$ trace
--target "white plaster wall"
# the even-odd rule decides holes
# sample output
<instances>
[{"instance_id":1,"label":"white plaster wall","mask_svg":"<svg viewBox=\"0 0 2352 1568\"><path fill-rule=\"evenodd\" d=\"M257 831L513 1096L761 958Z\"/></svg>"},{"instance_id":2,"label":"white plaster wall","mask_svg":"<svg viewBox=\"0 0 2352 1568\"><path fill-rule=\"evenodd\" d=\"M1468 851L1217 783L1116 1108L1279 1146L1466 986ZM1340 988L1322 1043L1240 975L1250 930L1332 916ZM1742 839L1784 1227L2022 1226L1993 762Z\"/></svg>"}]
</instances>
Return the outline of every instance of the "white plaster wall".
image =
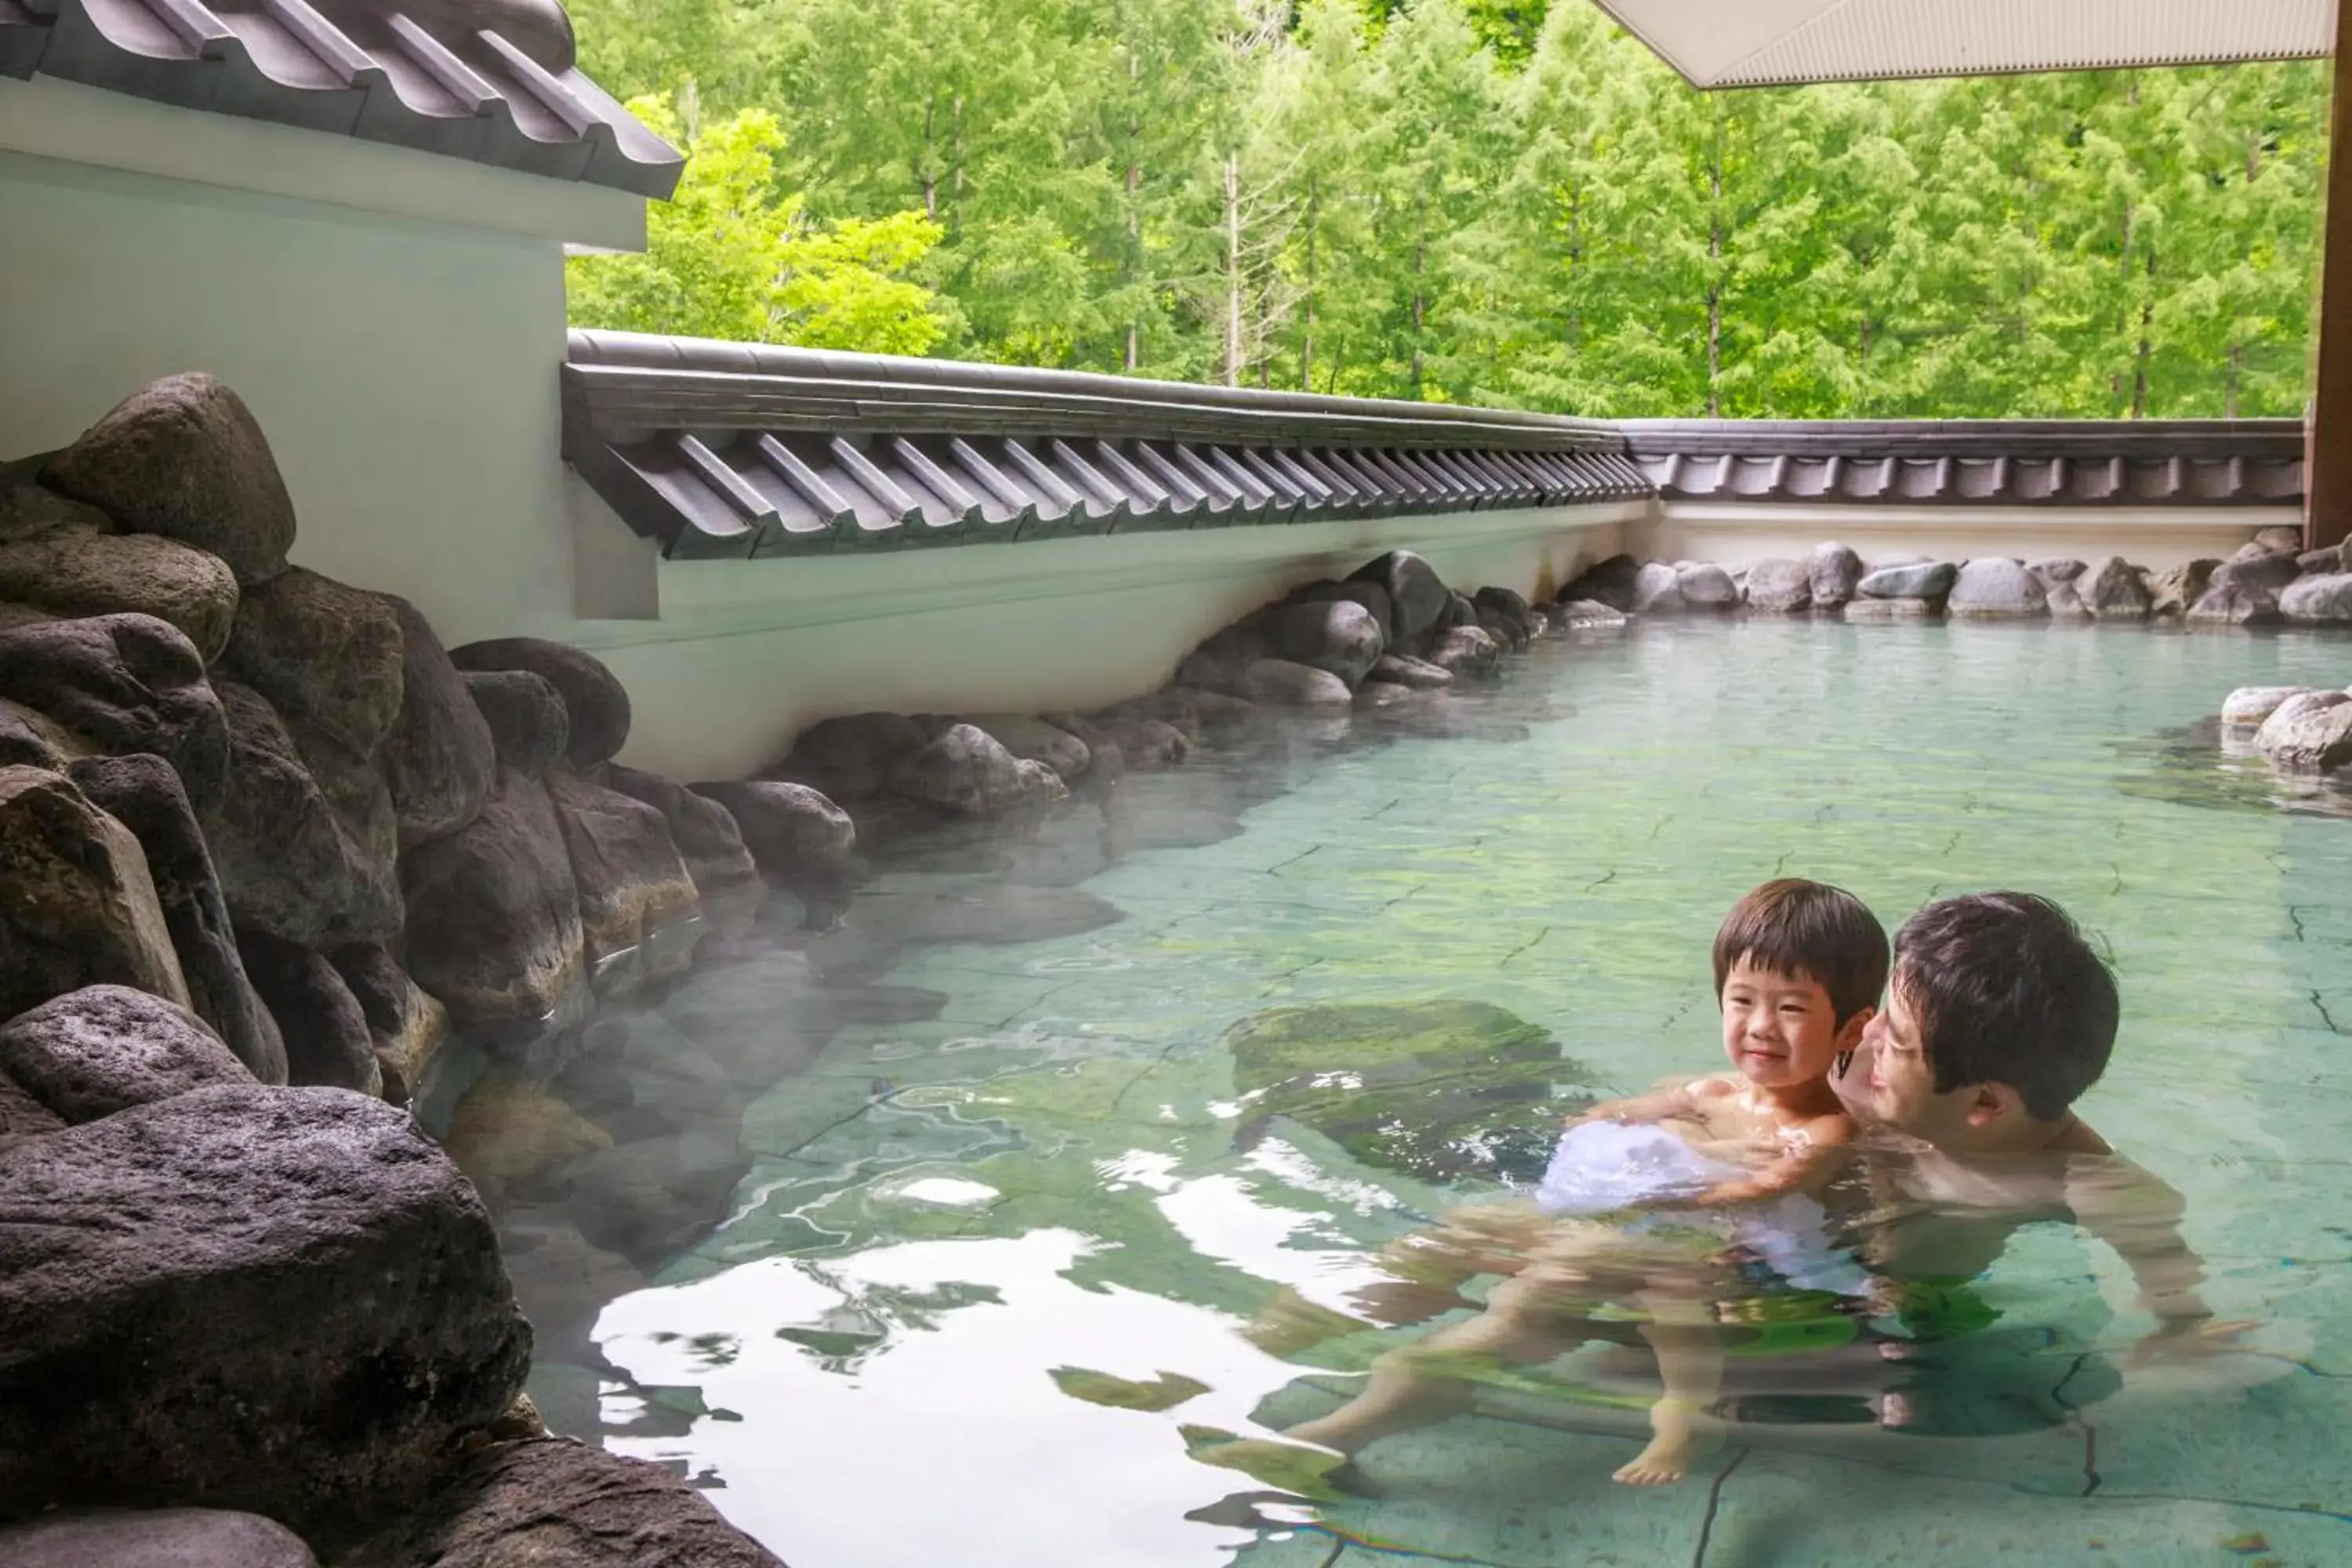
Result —
<instances>
[{"instance_id":1,"label":"white plaster wall","mask_svg":"<svg viewBox=\"0 0 2352 1568\"><path fill-rule=\"evenodd\" d=\"M646 564L657 579L660 620L583 622L577 633L628 685L635 717L626 759L688 780L740 775L778 757L796 732L823 716L869 710L978 712L1092 707L1156 688L1200 639L1298 582L1347 574L1390 548L1416 548L1455 586L1507 585L1530 594L1619 549L1626 523L1645 514L1646 502L1610 506L1105 536L999 546L958 546L854 556Z\"/></svg>"},{"instance_id":2,"label":"white plaster wall","mask_svg":"<svg viewBox=\"0 0 2352 1568\"><path fill-rule=\"evenodd\" d=\"M414 599L451 644L504 633L568 634L572 603L570 539L562 506L558 373L565 341L560 242L363 214L350 208L0 153L0 458L61 447L130 392L163 374L205 369L233 386L252 407L271 443L299 512L296 562L354 584Z\"/></svg>"},{"instance_id":3,"label":"white plaster wall","mask_svg":"<svg viewBox=\"0 0 2352 1568\"><path fill-rule=\"evenodd\" d=\"M1958 561L1979 556L2095 560L2110 553L2158 570L2201 556L2226 557L2265 525L2302 526L2297 508L1999 508L1673 502L1641 536L1640 552L1652 558L1705 560L1737 568L1774 557L1802 557L1825 540L1843 542L1869 561L1910 554Z\"/></svg>"}]
</instances>

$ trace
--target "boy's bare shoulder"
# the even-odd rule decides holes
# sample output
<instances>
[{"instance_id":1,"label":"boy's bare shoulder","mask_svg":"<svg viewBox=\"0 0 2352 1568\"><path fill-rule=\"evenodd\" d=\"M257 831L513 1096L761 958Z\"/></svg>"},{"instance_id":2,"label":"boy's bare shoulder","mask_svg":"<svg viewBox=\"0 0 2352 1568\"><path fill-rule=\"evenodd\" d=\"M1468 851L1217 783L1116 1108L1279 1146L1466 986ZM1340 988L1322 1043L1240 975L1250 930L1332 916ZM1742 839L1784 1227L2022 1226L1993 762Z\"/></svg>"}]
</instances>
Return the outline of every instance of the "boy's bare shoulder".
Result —
<instances>
[{"instance_id":1,"label":"boy's bare shoulder","mask_svg":"<svg viewBox=\"0 0 2352 1568\"><path fill-rule=\"evenodd\" d=\"M1706 1075L1686 1080L1683 1086L1684 1091L1695 1100L1702 1100L1726 1098L1737 1092L1740 1086L1737 1079L1728 1075Z\"/></svg>"}]
</instances>

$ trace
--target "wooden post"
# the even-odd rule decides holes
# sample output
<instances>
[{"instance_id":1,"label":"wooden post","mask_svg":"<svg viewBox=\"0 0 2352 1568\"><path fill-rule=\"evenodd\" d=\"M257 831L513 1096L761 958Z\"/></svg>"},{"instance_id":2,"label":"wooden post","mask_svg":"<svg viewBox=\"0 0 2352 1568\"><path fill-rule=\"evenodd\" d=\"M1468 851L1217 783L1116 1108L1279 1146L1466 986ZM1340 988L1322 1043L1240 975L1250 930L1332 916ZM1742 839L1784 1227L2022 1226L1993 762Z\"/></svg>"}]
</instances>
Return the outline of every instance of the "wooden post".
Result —
<instances>
[{"instance_id":1,"label":"wooden post","mask_svg":"<svg viewBox=\"0 0 2352 1568\"><path fill-rule=\"evenodd\" d=\"M2352 59L2352 0L2337 5L2336 61L2324 225L2316 360L2312 412L2306 435L2305 516L2306 549L2335 545L2352 534L2352 89L2346 71Z\"/></svg>"}]
</instances>

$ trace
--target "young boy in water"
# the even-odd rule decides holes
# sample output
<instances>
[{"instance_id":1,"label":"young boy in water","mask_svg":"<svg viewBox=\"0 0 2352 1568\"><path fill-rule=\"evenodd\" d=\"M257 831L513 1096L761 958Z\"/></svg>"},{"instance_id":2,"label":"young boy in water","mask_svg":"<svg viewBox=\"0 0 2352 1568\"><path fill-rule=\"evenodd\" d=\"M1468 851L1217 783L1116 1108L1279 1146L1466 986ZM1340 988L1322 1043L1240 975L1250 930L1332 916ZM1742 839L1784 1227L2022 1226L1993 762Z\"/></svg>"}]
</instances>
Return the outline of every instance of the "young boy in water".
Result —
<instances>
[{"instance_id":1,"label":"young boy in water","mask_svg":"<svg viewBox=\"0 0 2352 1568\"><path fill-rule=\"evenodd\" d=\"M1475 1274L1503 1274L1480 1314L1380 1361L1363 1394L1333 1415L1288 1429L1287 1439L1328 1450L1333 1465L1380 1436L1444 1418L1466 1405L1469 1391L1447 1362L1545 1362L1592 1335L1595 1307L1625 1302L1645 1313L1639 1332L1657 1355L1665 1391L1652 1411L1653 1441L1615 1476L1627 1484L1663 1485L1685 1474L1699 1414L1717 1395L1724 1342L1715 1303L1743 1292L1740 1252L1759 1257L1786 1278L1811 1284L1835 1268L1814 1194L1831 1175L1854 1130L1828 1081L1834 1063L1857 1046L1888 978L1889 952L1884 928L1852 893L1814 882L1785 879L1753 889L1728 914L1714 942L1713 966L1729 1071L1682 1080L1645 1095L1598 1106L1571 1123L1535 1201L1454 1211L1433 1231L1391 1253L1410 1282L1453 1290ZM1296 1447L1243 1440L1202 1452L1202 1459L1238 1468L1298 1468Z\"/></svg>"}]
</instances>

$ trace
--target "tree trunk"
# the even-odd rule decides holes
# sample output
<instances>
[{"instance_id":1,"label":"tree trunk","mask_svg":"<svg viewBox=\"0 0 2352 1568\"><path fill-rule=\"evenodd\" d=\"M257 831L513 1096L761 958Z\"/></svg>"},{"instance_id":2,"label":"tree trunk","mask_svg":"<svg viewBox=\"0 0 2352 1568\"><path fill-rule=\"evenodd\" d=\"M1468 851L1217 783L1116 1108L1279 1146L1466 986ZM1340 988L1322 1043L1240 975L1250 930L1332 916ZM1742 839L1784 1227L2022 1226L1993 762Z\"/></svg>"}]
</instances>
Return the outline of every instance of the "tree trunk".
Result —
<instances>
[{"instance_id":1,"label":"tree trunk","mask_svg":"<svg viewBox=\"0 0 2352 1568\"><path fill-rule=\"evenodd\" d=\"M2242 364L2243 346L2242 342L2231 342L2228 357L2228 370L2225 385L2225 417L2233 420L2239 417L2240 388Z\"/></svg>"},{"instance_id":2,"label":"tree trunk","mask_svg":"<svg viewBox=\"0 0 2352 1568\"><path fill-rule=\"evenodd\" d=\"M1223 354L1223 383L1230 387L1241 384L1244 352L1242 257L1241 253L1240 181L1237 153L1229 153L1224 161L1223 175L1226 253L1226 300Z\"/></svg>"},{"instance_id":3,"label":"tree trunk","mask_svg":"<svg viewBox=\"0 0 2352 1568\"><path fill-rule=\"evenodd\" d=\"M2152 353L2152 326L2157 255L2152 246L2147 253L2146 268L2148 279L2148 289L2141 304L2132 399L2129 417L2135 420L2146 418L2149 391L2149 371Z\"/></svg>"},{"instance_id":4,"label":"tree trunk","mask_svg":"<svg viewBox=\"0 0 2352 1568\"><path fill-rule=\"evenodd\" d=\"M932 152L935 112L935 103L926 103L921 184L924 211L928 219L935 223L938 218L938 184Z\"/></svg>"},{"instance_id":5,"label":"tree trunk","mask_svg":"<svg viewBox=\"0 0 2352 1568\"><path fill-rule=\"evenodd\" d=\"M1307 223L1307 226L1305 265L1305 329L1302 335L1300 363L1300 389L1311 393L1317 314L1317 243L1319 234L1319 182L1310 176Z\"/></svg>"},{"instance_id":6,"label":"tree trunk","mask_svg":"<svg viewBox=\"0 0 2352 1568\"><path fill-rule=\"evenodd\" d=\"M1426 241L1424 237L1416 238L1414 256L1414 285L1412 304L1412 348L1410 376L1411 397L1420 401L1423 395L1424 359L1423 338L1425 317L1425 301L1423 282L1425 268Z\"/></svg>"},{"instance_id":7,"label":"tree trunk","mask_svg":"<svg viewBox=\"0 0 2352 1568\"><path fill-rule=\"evenodd\" d=\"M1723 287L1721 264L1726 242L1723 217L1724 160L1723 137L1724 110L1719 100L1717 105L1709 173L1710 187L1710 264L1707 292L1707 417L1722 417L1720 389Z\"/></svg>"},{"instance_id":8,"label":"tree trunk","mask_svg":"<svg viewBox=\"0 0 2352 1568\"><path fill-rule=\"evenodd\" d=\"M1139 205L1140 172L1139 148L1140 130L1139 121L1132 111L1133 96L1139 90L1139 58L1130 47L1129 51L1130 87L1130 114L1127 124L1129 155L1125 175L1130 284L1140 285L1143 262ZM1124 365L1130 374L1140 369L1140 314L1131 313L1127 328Z\"/></svg>"}]
</instances>

